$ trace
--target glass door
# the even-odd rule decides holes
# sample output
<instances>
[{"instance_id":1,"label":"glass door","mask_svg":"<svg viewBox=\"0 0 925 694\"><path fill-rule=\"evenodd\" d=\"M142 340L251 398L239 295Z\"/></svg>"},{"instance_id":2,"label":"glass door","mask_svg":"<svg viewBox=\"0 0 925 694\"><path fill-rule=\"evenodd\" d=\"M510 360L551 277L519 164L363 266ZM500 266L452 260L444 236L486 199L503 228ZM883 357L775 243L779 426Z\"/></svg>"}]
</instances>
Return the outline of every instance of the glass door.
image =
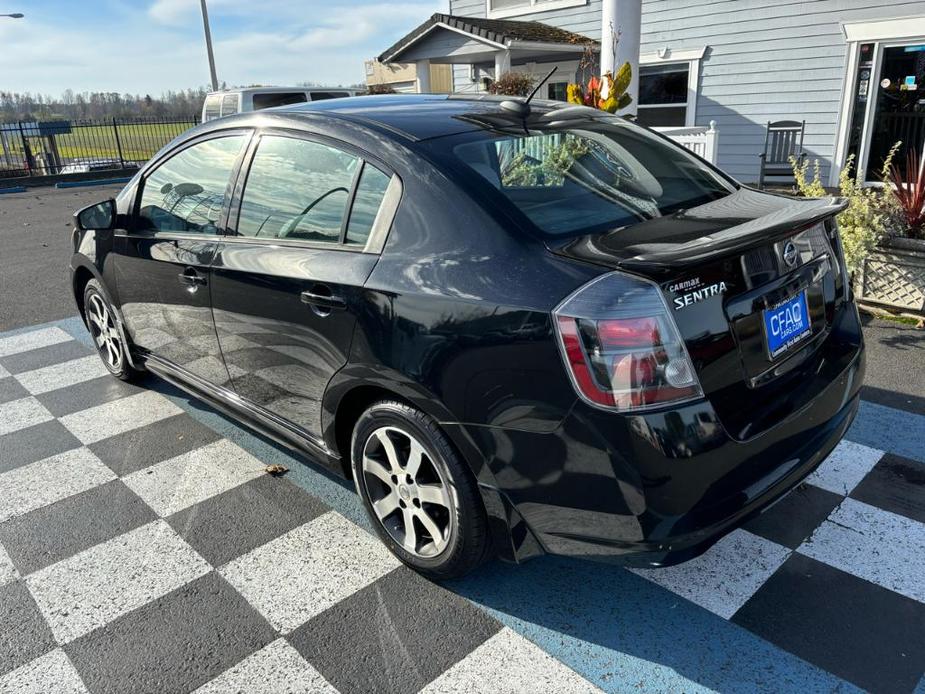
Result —
<instances>
[{"instance_id":1,"label":"glass door","mask_svg":"<svg viewBox=\"0 0 925 694\"><path fill-rule=\"evenodd\" d=\"M865 178L868 182L879 181L883 162L890 149L898 140L903 143L894 161L901 169L905 168L906 153L910 147L922 154L925 149L925 40L921 44L892 46L883 46L881 55L879 74L876 86L876 98L869 126L869 145Z\"/></svg>"}]
</instances>

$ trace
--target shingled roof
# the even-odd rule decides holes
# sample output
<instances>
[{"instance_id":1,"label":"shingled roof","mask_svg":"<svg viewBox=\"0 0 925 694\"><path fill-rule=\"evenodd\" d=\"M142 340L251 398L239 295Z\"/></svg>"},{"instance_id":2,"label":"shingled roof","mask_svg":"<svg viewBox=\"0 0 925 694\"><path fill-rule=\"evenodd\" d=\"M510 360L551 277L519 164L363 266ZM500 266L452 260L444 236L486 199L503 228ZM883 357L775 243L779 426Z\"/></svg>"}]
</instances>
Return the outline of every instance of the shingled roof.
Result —
<instances>
[{"instance_id":1,"label":"shingled roof","mask_svg":"<svg viewBox=\"0 0 925 694\"><path fill-rule=\"evenodd\" d=\"M436 25L446 25L492 42L503 44L510 42L522 41L582 46L590 44L596 45L599 43L586 36L534 21L497 20L482 18L457 16L441 13L436 13L382 53L377 60L386 63Z\"/></svg>"}]
</instances>

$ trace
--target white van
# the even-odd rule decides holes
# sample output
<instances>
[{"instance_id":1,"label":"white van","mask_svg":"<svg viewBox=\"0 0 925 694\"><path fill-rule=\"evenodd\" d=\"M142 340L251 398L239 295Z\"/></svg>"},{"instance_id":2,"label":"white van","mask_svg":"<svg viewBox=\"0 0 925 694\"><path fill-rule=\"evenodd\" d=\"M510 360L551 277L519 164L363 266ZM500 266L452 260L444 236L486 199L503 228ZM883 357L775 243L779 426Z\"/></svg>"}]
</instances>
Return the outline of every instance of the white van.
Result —
<instances>
[{"instance_id":1,"label":"white van","mask_svg":"<svg viewBox=\"0 0 925 694\"><path fill-rule=\"evenodd\" d=\"M331 87L253 87L249 88L233 89L209 93L205 98L202 111L202 122L234 114L299 103L360 95L366 92L362 89Z\"/></svg>"}]
</instances>

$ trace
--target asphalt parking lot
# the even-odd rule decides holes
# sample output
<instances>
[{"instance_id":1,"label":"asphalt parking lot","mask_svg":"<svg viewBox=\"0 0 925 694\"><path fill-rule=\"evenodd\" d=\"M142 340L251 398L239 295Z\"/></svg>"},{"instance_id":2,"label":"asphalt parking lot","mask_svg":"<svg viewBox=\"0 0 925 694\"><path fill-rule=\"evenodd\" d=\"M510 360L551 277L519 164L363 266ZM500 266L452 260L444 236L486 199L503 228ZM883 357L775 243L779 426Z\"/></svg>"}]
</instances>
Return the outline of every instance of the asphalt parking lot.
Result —
<instances>
[{"instance_id":1,"label":"asphalt parking lot","mask_svg":"<svg viewBox=\"0 0 925 694\"><path fill-rule=\"evenodd\" d=\"M695 560L671 569L641 571L547 557L516 567L493 562L464 580L435 586L402 567L376 542L352 488L153 377L132 387L109 378L93 354L66 287L70 212L115 192L113 188L0 195L0 692L257 691L428 692L754 691L925 692L925 332L889 322L867 321L868 378L858 419L833 455L798 490ZM276 462L290 469L284 477L269 477L263 468Z\"/></svg>"}]
</instances>

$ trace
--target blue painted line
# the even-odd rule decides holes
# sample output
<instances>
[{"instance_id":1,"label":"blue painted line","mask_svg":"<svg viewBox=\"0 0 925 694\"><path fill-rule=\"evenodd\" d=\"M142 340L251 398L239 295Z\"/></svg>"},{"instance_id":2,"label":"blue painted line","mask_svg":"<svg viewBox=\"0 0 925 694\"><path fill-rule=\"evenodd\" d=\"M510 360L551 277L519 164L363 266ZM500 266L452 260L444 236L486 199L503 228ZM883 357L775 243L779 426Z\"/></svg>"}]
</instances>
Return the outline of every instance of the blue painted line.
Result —
<instances>
[{"instance_id":1,"label":"blue painted line","mask_svg":"<svg viewBox=\"0 0 925 694\"><path fill-rule=\"evenodd\" d=\"M121 178L81 181L69 181L56 183L54 187L57 189L62 189L80 187L86 187L102 185L120 184L129 182L132 177L121 177Z\"/></svg>"},{"instance_id":2,"label":"blue painted line","mask_svg":"<svg viewBox=\"0 0 925 694\"><path fill-rule=\"evenodd\" d=\"M22 186L15 186L13 187L0 188L0 194L17 193L26 192L26 187Z\"/></svg>"},{"instance_id":3,"label":"blue painted line","mask_svg":"<svg viewBox=\"0 0 925 694\"><path fill-rule=\"evenodd\" d=\"M604 690L614 692L644 691L665 692L721 691L726 692L807 692L858 691L854 686L777 647L750 632L620 567L554 557L543 557L519 566L492 563L469 577L447 584L452 590L485 608L489 613Z\"/></svg>"},{"instance_id":4,"label":"blue painted line","mask_svg":"<svg viewBox=\"0 0 925 694\"><path fill-rule=\"evenodd\" d=\"M851 441L896 454L914 460L925 463L925 450L922 445L925 440L925 416L862 400L856 420L846 434L846 438Z\"/></svg>"}]
</instances>

